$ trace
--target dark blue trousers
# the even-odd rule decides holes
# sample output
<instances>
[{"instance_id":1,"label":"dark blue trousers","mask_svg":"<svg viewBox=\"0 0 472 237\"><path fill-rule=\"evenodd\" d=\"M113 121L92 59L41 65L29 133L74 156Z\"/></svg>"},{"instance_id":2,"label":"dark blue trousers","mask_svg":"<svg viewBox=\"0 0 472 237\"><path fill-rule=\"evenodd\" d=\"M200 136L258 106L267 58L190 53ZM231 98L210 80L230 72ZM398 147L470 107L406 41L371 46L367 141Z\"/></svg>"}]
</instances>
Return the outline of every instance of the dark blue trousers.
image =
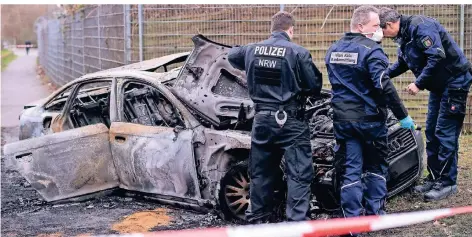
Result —
<instances>
[{"instance_id":1,"label":"dark blue trousers","mask_svg":"<svg viewBox=\"0 0 472 237\"><path fill-rule=\"evenodd\" d=\"M289 221L295 221L308 220L311 191L310 187L314 176L312 156L308 123L289 116L286 122L282 128L277 124L274 115L256 114L253 122L249 172L251 178L250 185L250 198L251 204L246 214L248 221L253 221L259 219L268 217L273 211L273 199L274 183L277 179L279 167L282 157L284 157L287 177L287 196L286 215Z\"/></svg>"},{"instance_id":2,"label":"dark blue trousers","mask_svg":"<svg viewBox=\"0 0 472 237\"><path fill-rule=\"evenodd\" d=\"M443 186L455 185L457 180L457 168L459 143L458 140L465 116L467 95L472 77L471 73L466 73L453 80L443 92L430 92L425 134L426 138L427 165L429 174L428 177L429 179L442 182Z\"/></svg>"},{"instance_id":3,"label":"dark blue trousers","mask_svg":"<svg viewBox=\"0 0 472 237\"><path fill-rule=\"evenodd\" d=\"M378 215L384 213L384 204L387 194L387 190L386 183L388 171L388 164L386 160L388 156L387 133L388 131L385 122L335 122L334 127L337 144L335 150L337 159L343 157L340 173L340 187L341 208L345 217L351 217L363 215L363 208L366 215ZM364 201L365 207L362 206Z\"/></svg>"}]
</instances>

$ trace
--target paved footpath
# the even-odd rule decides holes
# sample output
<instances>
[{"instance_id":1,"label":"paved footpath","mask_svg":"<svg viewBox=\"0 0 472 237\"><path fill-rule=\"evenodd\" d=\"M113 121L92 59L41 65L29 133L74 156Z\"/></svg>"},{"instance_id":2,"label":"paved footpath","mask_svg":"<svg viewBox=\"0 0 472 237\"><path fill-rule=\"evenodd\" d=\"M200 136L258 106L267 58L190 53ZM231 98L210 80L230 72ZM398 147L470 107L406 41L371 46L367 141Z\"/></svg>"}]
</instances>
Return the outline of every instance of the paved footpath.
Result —
<instances>
[{"instance_id":1,"label":"paved footpath","mask_svg":"<svg viewBox=\"0 0 472 237\"><path fill-rule=\"evenodd\" d=\"M36 76L36 64L37 50L32 49L27 56L23 48L18 50L14 50L14 52L18 57L8 65L8 67L1 72L1 127L15 127L19 125L19 115L22 110L24 105L33 102L49 95L49 92L47 86L42 84L40 80Z\"/></svg>"}]
</instances>

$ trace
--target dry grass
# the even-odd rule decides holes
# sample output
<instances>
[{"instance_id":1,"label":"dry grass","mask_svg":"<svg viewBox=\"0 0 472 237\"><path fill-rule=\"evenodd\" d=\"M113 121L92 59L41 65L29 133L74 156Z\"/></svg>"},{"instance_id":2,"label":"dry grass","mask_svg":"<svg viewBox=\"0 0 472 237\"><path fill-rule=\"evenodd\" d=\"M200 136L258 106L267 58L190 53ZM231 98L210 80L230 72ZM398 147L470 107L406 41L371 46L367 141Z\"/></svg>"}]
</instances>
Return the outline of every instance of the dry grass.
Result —
<instances>
[{"instance_id":1,"label":"dry grass","mask_svg":"<svg viewBox=\"0 0 472 237\"><path fill-rule=\"evenodd\" d=\"M387 211L390 213L416 211L443 208L456 207L472 205L472 135L465 135L460 137L459 162L459 172L458 181L459 193L448 199L430 203L423 202L422 197L413 194L407 193L398 196L394 198L387 203ZM400 228L368 234L367 236L455 236L472 236L472 215L462 215L444 219L434 222L429 222L424 224L416 225L404 228Z\"/></svg>"}]
</instances>

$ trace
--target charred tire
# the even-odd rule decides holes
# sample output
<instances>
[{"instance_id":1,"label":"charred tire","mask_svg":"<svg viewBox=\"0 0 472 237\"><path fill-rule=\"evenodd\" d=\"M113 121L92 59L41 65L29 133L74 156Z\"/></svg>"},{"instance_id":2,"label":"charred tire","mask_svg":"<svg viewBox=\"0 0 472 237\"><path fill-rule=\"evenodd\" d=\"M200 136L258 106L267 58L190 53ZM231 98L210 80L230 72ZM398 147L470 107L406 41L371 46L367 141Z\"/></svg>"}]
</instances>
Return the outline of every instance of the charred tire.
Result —
<instances>
[{"instance_id":1,"label":"charred tire","mask_svg":"<svg viewBox=\"0 0 472 237\"><path fill-rule=\"evenodd\" d=\"M250 180L248 172L248 161L246 160L232 165L221 181L219 187L219 204L222 217L226 220L241 221L245 221L245 212L249 206L250 198L249 200L250 190ZM281 168L280 170L280 181L275 183L274 190L274 202L273 200L274 207L273 216L271 216L271 220L277 220L283 218L284 214L285 206L286 183L282 179L283 173Z\"/></svg>"},{"instance_id":2,"label":"charred tire","mask_svg":"<svg viewBox=\"0 0 472 237\"><path fill-rule=\"evenodd\" d=\"M220 208L222 213L222 217L226 220L243 221L245 220L245 212L249 205L249 184L248 165L248 161L242 161L231 166L225 176L221 179L219 193L218 195Z\"/></svg>"}]
</instances>

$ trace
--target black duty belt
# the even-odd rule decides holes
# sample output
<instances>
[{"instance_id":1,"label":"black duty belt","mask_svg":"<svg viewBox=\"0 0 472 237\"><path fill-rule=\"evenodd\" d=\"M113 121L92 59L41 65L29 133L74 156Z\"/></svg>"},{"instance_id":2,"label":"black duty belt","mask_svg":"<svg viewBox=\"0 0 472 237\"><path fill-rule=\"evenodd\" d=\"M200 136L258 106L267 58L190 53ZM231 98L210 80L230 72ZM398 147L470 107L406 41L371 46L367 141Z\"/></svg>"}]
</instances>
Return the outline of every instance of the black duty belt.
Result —
<instances>
[{"instance_id":1,"label":"black duty belt","mask_svg":"<svg viewBox=\"0 0 472 237\"><path fill-rule=\"evenodd\" d=\"M291 111L291 110L295 111L299 109L299 105L297 104L277 105L279 104L266 104L256 103L255 106L255 111L266 111L264 110L272 111L276 111L280 110L281 105L285 111Z\"/></svg>"},{"instance_id":2,"label":"black duty belt","mask_svg":"<svg viewBox=\"0 0 472 237\"><path fill-rule=\"evenodd\" d=\"M275 116L277 112L278 111L264 110L259 110L261 111L256 111L256 114L260 114L267 115ZM289 117L290 116L295 117L297 115L297 111L286 111L285 109L285 111Z\"/></svg>"},{"instance_id":3,"label":"black duty belt","mask_svg":"<svg viewBox=\"0 0 472 237\"><path fill-rule=\"evenodd\" d=\"M372 115L362 116L350 118L340 118L334 117L334 121L337 122L348 122L352 121L357 122L380 122L385 121L385 117L383 115L379 114L377 115Z\"/></svg>"},{"instance_id":4,"label":"black duty belt","mask_svg":"<svg viewBox=\"0 0 472 237\"><path fill-rule=\"evenodd\" d=\"M275 116L274 117L277 123L280 127L284 127L283 126L287 120L288 117L297 117L297 111L299 111L299 108L297 108L297 104L291 104L293 103L283 105L281 104L278 105L274 104L265 104L257 103L256 102L255 107L256 114L263 114Z\"/></svg>"}]
</instances>

